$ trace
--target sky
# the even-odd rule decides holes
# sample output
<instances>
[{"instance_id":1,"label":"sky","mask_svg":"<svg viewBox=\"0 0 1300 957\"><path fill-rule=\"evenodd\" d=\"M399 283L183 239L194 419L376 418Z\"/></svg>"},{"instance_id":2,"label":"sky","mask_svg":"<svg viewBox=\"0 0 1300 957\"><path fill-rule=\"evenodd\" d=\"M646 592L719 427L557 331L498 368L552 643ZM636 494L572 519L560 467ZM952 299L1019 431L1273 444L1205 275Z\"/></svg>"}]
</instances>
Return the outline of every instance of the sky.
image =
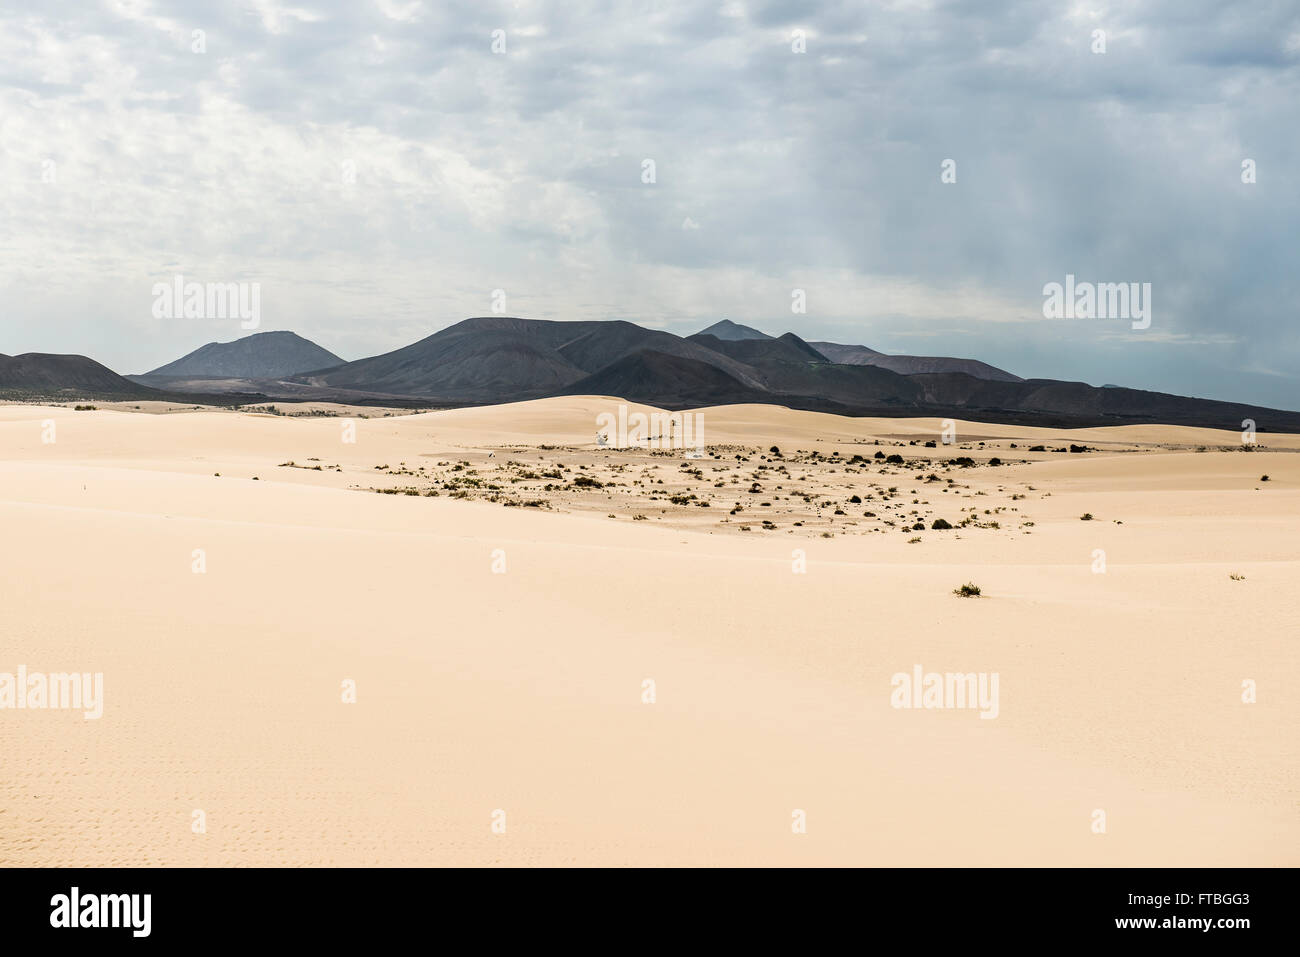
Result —
<instances>
[{"instance_id":1,"label":"sky","mask_svg":"<svg viewBox=\"0 0 1300 957\"><path fill-rule=\"evenodd\" d=\"M977 358L1020 375L1129 386L1300 410L1300 4L1294 0L1150 0L1112 4L1003 0L955 2L495 2L251 0L47 0L0 5L0 353L85 353L121 373L142 373L204 344L248 335L237 319L157 315L156 283L258 283L261 331L292 329L348 360L390 351L468 317L494 313L546 319L624 319L686 336L724 317L774 333L865 345L884 352ZM1072 277L1094 283L1151 283L1149 328L1112 318L1046 318L1044 286Z\"/></svg>"}]
</instances>

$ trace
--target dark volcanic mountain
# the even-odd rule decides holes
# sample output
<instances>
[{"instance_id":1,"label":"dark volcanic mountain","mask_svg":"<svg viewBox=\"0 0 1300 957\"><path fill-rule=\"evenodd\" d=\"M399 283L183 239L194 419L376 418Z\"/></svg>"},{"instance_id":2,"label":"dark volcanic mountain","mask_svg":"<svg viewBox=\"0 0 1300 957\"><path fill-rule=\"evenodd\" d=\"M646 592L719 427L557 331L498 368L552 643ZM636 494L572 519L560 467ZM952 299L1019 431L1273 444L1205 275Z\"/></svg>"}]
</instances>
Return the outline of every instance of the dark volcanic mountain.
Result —
<instances>
[{"instance_id":1,"label":"dark volcanic mountain","mask_svg":"<svg viewBox=\"0 0 1300 957\"><path fill-rule=\"evenodd\" d=\"M213 378L274 379L343 364L344 360L310 341L290 331L272 331L252 335L227 343L212 342L172 362L151 371L146 375L191 378Z\"/></svg>"},{"instance_id":2,"label":"dark volcanic mountain","mask_svg":"<svg viewBox=\"0 0 1300 957\"><path fill-rule=\"evenodd\" d=\"M404 348L378 356L279 378L251 376L214 377L150 375L146 385L159 385L165 393L136 384L83 357L30 354L14 358L0 356L0 393L11 396L146 397L194 401L201 382L206 402L240 403L267 396L287 401L320 400L376 404L445 405L492 404L558 395L600 394L672 409L739 403L765 403L852 415L959 417L979 421L1065 426L1165 423L1239 430L1243 419L1254 419L1260 431L1300 432L1300 413L1116 387L1096 388L1084 383L1019 378L974 360L885 356L859 346L806 342L794 335L721 337L703 333L684 338L621 321L558 322L499 317L467 319ZM904 358L916 362L903 374L891 365Z\"/></svg>"},{"instance_id":3,"label":"dark volcanic mountain","mask_svg":"<svg viewBox=\"0 0 1300 957\"><path fill-rule=\"evenodd\" d=\"M734 341L724 341L699 333L691 339L746 363L765 388L787 404L816 409L868 408L878 411L921 401L922 387L895 373L868 366L856 366L834 363L790 332L777 339ZM804 400L813 398L821 401L813 403Z\"/></svg>"},{"instance_id":4,"label":"dark volcanic mountain","mask_svg":"<svg viewBox=\"0 0 1300 957\"><path fill-rule=\"evenodd\" d=\"M749 339L723 339L704 333L697 333L686 340L695 342L747 364L770 362L799 363L825 363L830 360L791 332L779 338Z\"/></svg>"},{"instance_id":5,"label":"dark volcanic mountain","mask_svg":"<svg viewBox=\"0 0 1300 957\"><path fill-rule=\"evenodd\" d=\"M298 381L321 386L422 396L453 402L506 402L554 394L623 358L646 350L689 359L720 369L747 387L758 387L751 370L726 356L666 332L648 330L624 321L561 322L503 317L480 317L465 320L395 352L296 377Z\"/></svg>"},{"instance_id":6,"label":"dark volcanic mountain","mask_svg":"<svg viewBox=\"0 0 1300 957\"><path fill-rule=\"evenodd\" d=\"M845 345L829 342L815 341L810 344L828 359L833 362L845 364L869 364L869 358L884 355L863 345Z\"/></svg>"},{"instance_id":7,"label":"dark volcanic mountain","mask_svg":"<svg viewBox=\"0 0 1300 957\"><path fill-rule=\"evenodd\" d=\"M0 394L9 397L42 397L164 398L157 391L137 384L113 372L104 366L84 356L35 353L28 353L13 357L0 354Z\"/></svg>"},{"instance_id":8,"label":"dark volcanic mountain","mask_svg":"<svg viewBox=\"0 0 1300 957\"><path fill-rule=\"evenodd\" d=\"M904 375L931 373L963 373L980 379L1014 382L1024 381L1019 377L978 360L946 357L899 355L887 355L860 345L844 345L826 342L814 342L810 344L833 362L855 365L874 365Z\"/></svg>"},{"instance_id":9,"label":"dark volcanic mountain","mask_svg":"<svg viewBox=\"0 0 1300 957\"><path fill-rule=\"evenodd\" d=\"M965 418L995 420L996 416L1010 411L1035 413L1051 424L1081 421L1098 424L1164 423L1239 430L1243 419L1255 419L1262 430L1300 432L1300 413L1256 407L1236 403L1179 396L1120 387L1096 388L1085 383L1031 378L1017 382L992 382L959 375L921 374L907 377L923 386L922 401L933 406L958 409Z\"/></svg>"},{"instance_id":10,"label":"dark volcanic mountain","mask_svg":"<svg viewBox=\"0 0 1300 957\"><path fill-rule=\"evenodd\" d=\"M394 352L295 377L300 386L410 396L445 404L499 403L564 394L603 394L670 408L745 402L771 402L798 408L862 415L958 416L989 421L1076 426L1160 422L1238 429L1242 418L1254 418L1261 429L1300 431L1300 414L1124 389L1097 389L1082 383L1021 379L976 360L886 356L860 346L805 342L791 333L776 339L727 321L718 325L728 338L702 332L685 339L620 321L557 322L500 317L471 318Z\"/></svg>"},{"instance_id":11,"label":"dark volcanic mountain","mask_svg":"<svg viewBox=\"0 0 1300 957\"><path fill-rule=\"evenodd\" d=\"M754 328L739 324L727 319L723 319L696 334L699 335L710 335L724 341L753 340L760 340L771 339L772 337Z\"/></svg>"},{"instance_id":12,"label":"dark volcanic mountain","mask_svg":"<svg viewBox=\"0 0 1300 957\"><path fill-rule=\"evenodd\" d=\"M749 387L718 367L695 359L648 350L644 350L616 361L593 375L584 378L560 390L558 394L573 395L607 395L625 398L635 394L635 401L672 409L690 406L729 404L771 401L771 394L762 389Z\"/></svg>"},{"instance_id":13,"label":"dark volcanic mountain","mask_svg":"<svg viewBox=\"0 0 1300 957\"><path fill-rule=\"evenodd\" d=\"M816 352L822 358L833 363L848 365L872 365L903 375L930 373L963 373L980 379L1015 382L1024 381L1019 377L978 360L961 358L903 355L887 355L861 345L849 345L820 341L807 343L794 337L802 347ZM772 341L772 337L758 330L725 319L689 338L704 341L701 337L709 337L725 342ZM732 351L728 351L728 355L737 355Z\"/></svg>"}]
</instances>

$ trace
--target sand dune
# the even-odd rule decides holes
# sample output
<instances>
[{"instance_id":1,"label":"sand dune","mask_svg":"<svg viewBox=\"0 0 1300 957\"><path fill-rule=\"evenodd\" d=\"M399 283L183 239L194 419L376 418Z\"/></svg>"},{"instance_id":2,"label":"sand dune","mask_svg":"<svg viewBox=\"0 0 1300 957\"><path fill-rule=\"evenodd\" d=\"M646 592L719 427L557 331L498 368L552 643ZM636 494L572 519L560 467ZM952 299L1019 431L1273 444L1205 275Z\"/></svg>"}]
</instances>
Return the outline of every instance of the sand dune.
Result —
<instances>
[{"instance_id":1,"label":"sand dune","mask_svg":"<svg viewBox=\"0 0 1300 957\"><path fill-rule=\"evenodd\" d=\"M934 419L854 419L757 405L703 409L709 458L597 447L595 418L620 400L588 396L412 415L339 408L343 416L308 418L228 412L0 406L0 512L5 615L2 671L103 672L103 718L65 710L0 710L0 864L379 864L1296 865L1300 709L1291 690L1300 678L1300 436L1260 435L1260 449L1245 454L1238 433L1150 426L1064 431L958 422L954 447L924 448L943 426ZM920 663L926 671L999 674L999 714L891 707L891 677ZM948 531L909 530L910 511L970 523ZM924 469L881 465L875 451L933 460ZM1098 449L1084 454L1027 451L1072 443ZM951 594L967 580L982 586L979 600ZM1242 680L1257 681L1258 702L1242 703ZM807 833L792 833L793 811L806 811ZM948 456L970 456L975 467L944 467ZM595 476L600 488L574 488L577 474ZM340 700L346 680L355 681L356 703ZM1106 812L1106 833L1092 831L1095 810ZM642 703L644 680L654 680L655 703ZM546 507L502 507L541 495ZM520 478L555 467L564 479ZM761 464L763 493L745 491Z\"/></svg>"}]
</instances>

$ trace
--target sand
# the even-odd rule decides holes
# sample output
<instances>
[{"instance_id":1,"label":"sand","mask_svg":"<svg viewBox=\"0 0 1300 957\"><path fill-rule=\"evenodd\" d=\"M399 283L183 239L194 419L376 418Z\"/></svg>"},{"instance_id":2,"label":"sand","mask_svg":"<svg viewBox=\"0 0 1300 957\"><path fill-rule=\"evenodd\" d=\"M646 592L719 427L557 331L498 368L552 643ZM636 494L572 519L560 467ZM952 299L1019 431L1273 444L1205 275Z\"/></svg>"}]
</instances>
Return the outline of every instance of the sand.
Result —
<instances>
[{"instance_id":1,"label":"sand","mask_svg":"<svg viewBox=\"0 0 1300 957\"><path fill-rule=\"evenodd\" d=\"M1246 454L1239 433L1154 426L1069 431L957 422L957 443L930 449L942 425L934 419L852 419L758 405L703 409L709 455L597 447L595 420L619 400L581 397L413 415L333 407L317 418L213 410L0 406L0 578L5 582L0 671L103 673L103 717L92 721L73 710L0 708L0 865L1294 865L1300 862L1300 587L1300 437L1266 435ZM891 678L914 669L999 675L999 710L893 708ZM951 594L965 581L982 587L976 600ZM904 467L881 465L874 452L903 455ZM1077 443L1097 451L1029 453ZM560 479L519 477L558 467Z\"/></svg>"}]
</instances>

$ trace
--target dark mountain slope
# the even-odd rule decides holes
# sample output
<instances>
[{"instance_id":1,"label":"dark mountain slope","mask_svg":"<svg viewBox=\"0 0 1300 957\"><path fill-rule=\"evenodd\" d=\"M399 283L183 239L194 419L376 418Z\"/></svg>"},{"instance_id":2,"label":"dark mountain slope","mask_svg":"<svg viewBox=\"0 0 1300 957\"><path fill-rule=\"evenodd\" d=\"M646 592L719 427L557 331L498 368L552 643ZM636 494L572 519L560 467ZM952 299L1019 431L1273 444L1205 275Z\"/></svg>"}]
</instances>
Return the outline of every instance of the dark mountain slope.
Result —
<instances>
[{"instance_id":1,"label":"dark mountain slope","mask_svg":"<svg viewBox=\"0 0 1300 957\"><path fill-rule=\"evenodd\" d=\"M1261 431L1300 431L1300 413L1241 404L1118 387L1095 388L1085 383L1031 378L1018 382L992 382L958 374L919 374L906 377L922 386L922 403L958 411L967 418L984 418L993 421L1006 411L1048 418L1053 422L1097 425L1154 423L1196 426L1240 431L1243 419L1253 419Z\"/></svg>"},{"instance_id":2,"label":"dark mountain slope","mask_svg":"<svg viewBox=\"0 0 1300 957\"><path fill-rule=\"evenodd\" d=\"M493 402L534 397L552 392L586 374L543 342L511 330L496 329L469 336L431 336L403 349L296 378L316 385L376 392L433 396L473 402Z\"/></svg>"},{"instance_id":3,"label":"dark mountain slope","mask_svg":"<svg viewBox=\"0 0 1300 957\"><path fill-rule=\"evenodd\" d=\"M722 340L712 335L697 333L686 340L723 354L741 363L750 364L757 361L774 361L800 363L813 362L826 363L827 359L796 336L789 333L779 338Z\"/></svg>"},{"instance_id":4,"label":"dark mountain slope","mask_svg":"<svg viewBox=\"0 0 1300 957\"><path fill-rule=\"evenodd\" d=\"M802 354L811 361L824 362L832 361L813 346L792 333L785 333L777 340L784 343Z\"/></svg>"},{"instance_id":5,"label":"dark mountain slope","mask_svg":"<svg viewBox=\"0 0 1300 957\"><path fill-rule=\"evenodd\" d=\"M843 364L866 364L869 357L882 355L883 354L862 345L848 345L819 341L811 341L810 345L826 357L830 361Z\"/></svg>"},{"instance_id":6,"label":"dark mountain slope","mask_svg":"<svg viewBox=\"0 0 1300 957\"><path fill-rule=\"evenodd\" d=\"M437 397L452 401L505 402L551 394L626 356L648 349L697 361L719 368L750 388L758 385L748 368L726 356L662 331L647 330L628 322L562 322L499 317L480 317L463 321L404 348L389 353L297 377L299 381L330 387Z\"/></svg>"},{"instance_id":7,"label":"dark mountain slope","mask_svg":"<svg viewBox=\"0 0 1300 957\"><path fill-rule=\"evenodd\" d=\"M755 386L751 371L741 362L734 361L724 354L670 333L656 330L647 330L626 321L554 323L553 335L567 337L556 345L557 350L576 365L590 373L598 371L616 360L640 351L648 350L703 362L715 366L746 385Z\"/></svg>"},{"instance_id":8,"label":"dark mountain slope","mask_svg":"<svg viewBox=\"0 0 1300 957\"><path fill-rule=\"evenodd\" d=\"M142 398L196 401L177 390L205 391L204 402L229 404L252 401L251 393L292 401L319 399L426 405L490 404L547 396L591 393L617 396L675 409L703 405L756 402L856 415L931 416L1055 426L1166 423L1239 430L1243 419L1254 419L1260 432L1300 432L1300 413L1116 387L1099 389L1078 382L980 378L964 372L900 373L872 362L830 362L826 354L839 355L832 343L814 347L795 336L735 339L699 334L686 339L624 322L560 322L490 317L465 320L401 350L288 378L151 376L148 383L169 391L159 391L131 381L82 356L29 355L0 358L0 395L23 398Z\"/></svg>"},{"instance_id":9,"label":"dark mountain slope","mask_svg":"<svg viewBox=\"0 0 1300 957\"><path fill-rule=\"evenodd\" d=\"M190 353L147 374L153 376L171 376L195 378L277 378L342 364L344 360L308 340L290 331L273 331L251 335L228 343L209 343Z\"/></svg>"},{"instance_id":10,"label":"dark mountain slope","mask_svg":"<svg viewBox=\"0 0 1300 957\"><path fill-rule=\"evenodd\" d=\"M608 395L671 409L693 406L772 401L770 393L750 387L713 365L691 358L645 350L617 360L605 368L562 389L558 395Z\"/></svg>"},{"instance_id":11,"label":"dark mountain slope","mask_svg":"<svg viewBox=\"0 0 1300 957\"><path fill-rule=\"evenodd\" d=\"M901 355L886 355L859 345L847 345L825 342L814 342L810 345L833 362L855 365L874 365L904 375L931 373L963 373L980 379L1015 382L1023 381L1020 377L978 360L948 357Z\"/></svg>"},{"instance_id":12,"label":"dark mountain slope","mask_svg":"<svg viewBox=\"0 0 1300 957\"><path fill-rule=\"evenodd\" d=\"M164 398L163 394L122 377L95 361L80 355L62 355L38 353L27 353L14 357L0 355L0 394L9 397L43 396L145 398Z\"/></svg>"},{"instance_id":13,"label":"dark mountain slope","mask_svg":"<svg viewBox=\"0 0 1300 957\"><path fill-rule=\"evenodd\" d=\"M903 375L911 375L931 373L962 373L976 378L995 381L1020 382L1024 380L1013 374L978 360L947 357L901 355L877 355L868 364L882 368L886 368Z\"/></svg>"},{"instance_id":14,"label":"dark mountain slope","mask_svg":"<svg viewBox=\"0 0 1300 957\"><path fill-rule=\"evenodd\" d=\"M827 400L837 406L864 408L878 408L918 402L922 389L906 377L873 366L845 365L828 362L819 352L792 334L787 334L778 339L724 342L698 333L692 339L743 361L752 368L763 386L786 401L799 396Z\"/></svg>"},{"instance_id":15,"label":"dark mountain slope","mask_svg":"<svg viewBox=\"0 0 1300 957\"><path fill-rule=\"evenodd\" d=\"M701 331L696 335L709 335L725 341L756 340L771 339L772 337L754 328L739 324L729 320L724 319Z\"/></svg>"}]
</instances>

